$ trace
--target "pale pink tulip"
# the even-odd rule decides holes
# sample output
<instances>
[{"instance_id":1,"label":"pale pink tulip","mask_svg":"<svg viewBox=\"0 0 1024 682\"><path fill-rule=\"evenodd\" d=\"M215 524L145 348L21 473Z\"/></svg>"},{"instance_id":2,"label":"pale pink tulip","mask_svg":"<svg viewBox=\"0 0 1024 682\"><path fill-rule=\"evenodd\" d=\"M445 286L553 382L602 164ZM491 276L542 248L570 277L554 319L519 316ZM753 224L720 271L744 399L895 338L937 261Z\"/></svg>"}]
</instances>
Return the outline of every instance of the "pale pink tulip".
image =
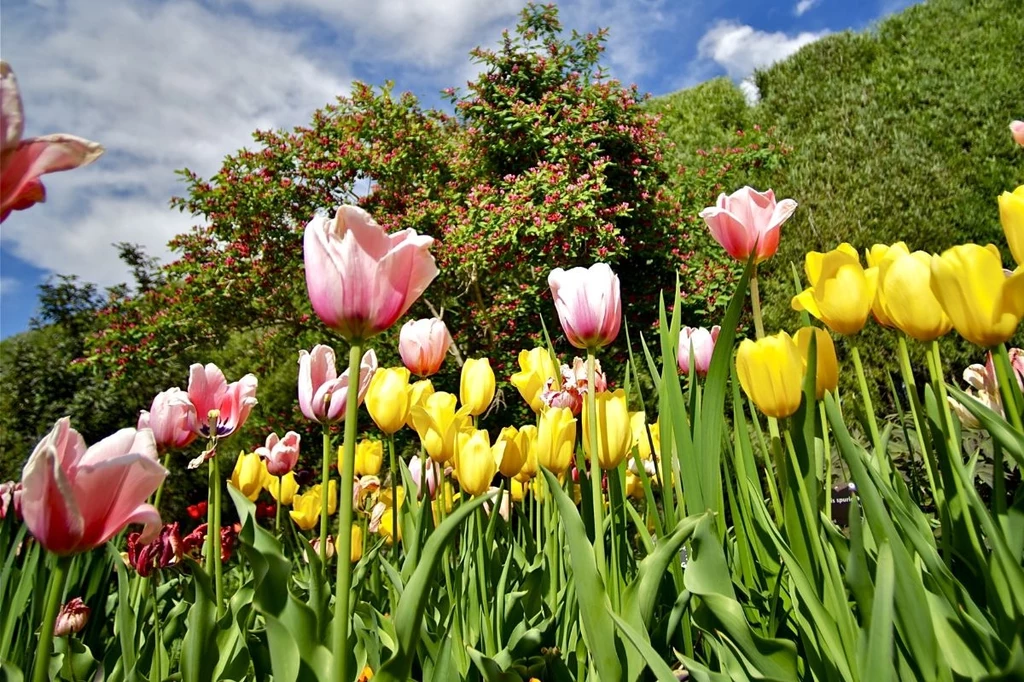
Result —
<instances>
[{"instance_id":1,"label":"pale pink tulip","mask_svg":"<svg viewBox=\"0 0 1024 682\"><path fill-rule=\"evenodd\" d=\"M510 518L512 501L511 496L507 490L502 490L500 500L498 504L499 515L507 522ZM491 513L492 503L489 501L483 504L484 510L488 515ZM487 493L495 493L502 489L493 486L488 489Z\"/></svg>"},{"instance_id":2,"label":"pale pink tulip","mask_svg":"<svg viewBox=\"0 0 1024 682\"><path fill-rule=\"evenodd\" d=\"M299 361L298 394L300 409L306 418L324 424L335 423L345 418L349 377L347 368L339 377L337 373L334 350L325 345L316 345L311 352L300 350ZM361 405L372 378L377 369L378 364L375 352L371 349L365 352L361 360L358 393L358 401Z\"/></svg>"},{"instance_id":3,"label":"pale pink tulip","mask_svg":"<svg viewBox=\"0 0 1024 682\"><path fill-rule=\"evenodd\" d=\"M451 337L444 322L437 318L432 318L406 322L400 331L399 350L404 365L414 375L428 377L438 372L444 360L452 341Z\"/></svg>"},{"instance_id":4,"label":"pale pink tulip","mask_svg":"<svg viewBox=\"0 0 1024 682\"><path fill-rule=\"evenodd\" d=\"M1010 126L1011 133L1014 140L1018 145L1024 146L1024 121L1016 120L1011 122Z\"/></svg>"},{"instance_id":5,"label":"pale pink tulip","mask_svg":"<svg viewBox=\"0 0 1024 682\"><path fill-rule=\"evenodd\" d=\"M389 235L362 209L352 206L341 206L333 220L318 216L306 225L304 237L304 254L307 289L313 309L325 324L350 342L365 340L392 326L419 297L439 272L429 250L434 240L409 229Z\"/></svg>"},{"instance_id":6,"label":"pale pink tulip","mask_svg":"<svg viewBox=\"0 0 1024 682\"><path fill-rule=\"evenodd\" d=\"M435 496L437 482L441 477L440 466L429 459L425 477L427 486L431 499ZM422 485L423 473L423 467L420 457L413 457L409 462L408 466L412 480L415 486L417 497L419 496L419 492Z\"/></svg>"},{"instance_id":7,"label":"pale pink tulip","mask_svg":"<svg viewBox=\"0 0 1024 682\"><path fill-rule=\"evenodd\" d=\"M9 481L0 484L0 520L4 519L9 512L13 512L17 518L21 519L21 482Z\"/></svg>"},{"instance_id":8,"label":"pale pink tulip","mask_svg":"<svg viewBox=\"0 0 1024 682\"><path fill-rule=\"evenodd\" d=\"M72 135L58 134L22 139L24 128L24 113L16 79L8 63L0 59L0 222L6 219L12 210L23 210L38 202L45 202L45 189L40 179L43 174L67 170L86 165L98 158L104 151L101 145Z\"/></svg>"},{"instance_id":9,"label":"pale pink tulip","mask_svg":"<svg viewBox=\"0 0 1024 682\"><path fill-rule=\"evenodd\" d=\"M548 281L562 328L571 344L578 348L592 350L609 344L615 339L619 331L622 317L619 279L606 263L597 263L588 268L577 267L567 271L557 267L549 274Z\"/></svg>"},{"instance_id":10,"label":"pale pink tulip","mask_svg":"<svg viewBox=\"0 0 1024 682\"><path fill-rule=\"evenodd\" d=\"M151 428L159 450L164 451L185 448L194 440L197 434L192 430L191 425L195 418L195 408L189 398L187 393L178 388L172 388L158 394L154 399L149 410L141 410L137 429Z\"/></svg>"},{"instance_id":11,"label":"pale pink tulip","mask_svg":"<svg viewBox=\"0 0 1024 682\"><path fill-rule=\"evenodd\" d=\"M23 469L21 509L25 524L39 543L51 552L66 555L86 551L103 544L130 523L145 523L143 536L148 543L160 530L160 516L158 510L145 502L169 473L158 462L155 441L151 430L123 429L88 448L80 434L70 427L70 420L65 417L58 421L51 431L36 447Z\"/></svg>"},{"instance_id":12,"label":"pale pink tulip","mask_svg":"<svg viewBox=\"0 0 1024 682\"><path fill-rule=\"evenodd\" d=\"M763 193L746 186L730 195L720 194L716 206L708 207L701 211L700 216L704 219L716 241L733 257L745 263L756 246L757 250L756 261L760 262L774 255L778 248L781 225L787 221L797 207L797 203L789 198L777 203L771 188Z\"/></svg>"},{"instance_id":13,"label":"pale pink tulip","mask_svg":"<svg viewBox=\"0 0 1024 682\"><path fill-rule=\"evenodd\" d=\"M288 431L283 438L279 438L276 433L272 433L266 438L265 446L256 448L255 453L265 460L268 473L274 476L282 476L293 470L298 461L301 438L299 434L293 431Z\"/></svg>"},{"instance_id":14,"label":"pale pink tulip","mask_svg":"<svg viewBox=\"0 0 1024 682\"><path fill-rule=\"evenodd\" d=\"M697 374L702 377L706 376L709 369L714 349L721 327L715 324L709 332L706 328L693 328L685 326L681 329L677 355L678 366L681 372L690 375L690 356L692 348Z\"/></svg>"},{"instance_id":15,"label":"pale pink tulip","mask_svg":"<svg viewBox=\"0 0 1024 682\"><path fill-rule=\"evenodd\" d=\"M195 410L191 420L192 430L205 437L214 435L221 439L231 434L243 425L257 401L255 395L258 383L256 377L251 373L244 376L240 380L229 385L226 380L222 371L212 362L204 366L198 363L191 365L188 389L188 396ZM214 422L211 426L211 414Z\"/></svg>"},{"instance_id":16,"label":"pale pink tulip","mask_svg":"<svg viewBox=\"0 0 1024 682\"><path fill-rule=\"evenodd\" d=\"M56 618L54 625L54 637L61 637L79 633L85 626L90 616L91 610L80 597L75 597L62 606Z\"/></svg>"}]
</instances>

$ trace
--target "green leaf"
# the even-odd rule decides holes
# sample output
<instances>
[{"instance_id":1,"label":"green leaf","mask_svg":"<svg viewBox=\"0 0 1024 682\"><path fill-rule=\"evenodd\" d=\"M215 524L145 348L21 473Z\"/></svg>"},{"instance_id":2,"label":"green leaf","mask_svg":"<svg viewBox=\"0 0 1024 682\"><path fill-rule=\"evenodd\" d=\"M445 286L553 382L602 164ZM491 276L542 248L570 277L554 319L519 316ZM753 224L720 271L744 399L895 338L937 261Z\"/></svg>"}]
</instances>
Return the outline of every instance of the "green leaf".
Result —
<instances>
[{"instance_id":1,"label":"green leaf","mask_svg":"<svg viewBox=\"0 0 1024 682\"><path fill-rule=\"evenodd\" d=\"M866 632L865 645L859 663L859 672L866 679L881 682L892 679L895 671L892 664L893 639L892 628L894 618L893 611L893 602L895 582L892 553L888 542L883 542L879 548L876 569L875 589L870 620Z\"/></svg>"}]
</instances>

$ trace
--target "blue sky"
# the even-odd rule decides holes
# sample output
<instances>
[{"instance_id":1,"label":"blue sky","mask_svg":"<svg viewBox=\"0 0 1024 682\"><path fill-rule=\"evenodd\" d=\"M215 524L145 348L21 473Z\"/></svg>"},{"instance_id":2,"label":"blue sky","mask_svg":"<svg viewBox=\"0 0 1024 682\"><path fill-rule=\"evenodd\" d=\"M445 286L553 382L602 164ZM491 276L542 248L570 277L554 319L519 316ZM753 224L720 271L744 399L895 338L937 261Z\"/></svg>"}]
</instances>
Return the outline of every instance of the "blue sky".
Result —
<instances>
[{"instance_id":1,"label":"blue sky","mask_svg":"<svg viewBox=\"0 0 1024 682\"><path fill-rule=\"evenodd\" d=\"M90 167L44 177L48 202L11 215L0 229L0 339L26 329L36 306L36 287L54 273L74 274L105 287L129 279L111 244L122 240L143 244L150 254L168 259L167 240L191 227L193 219L168 209L168 199L182 190L173 170L186 167L208 176L217 170L221 157L249 143L252 129L306 124L312 111L344 93L353 79L376 83L394 79L397 89L414 91L426 105L439 105L441 88L463 85L476 74L467 53L474 45L494 46L503 28L513 27L523 0L379 0L363 3L324 0L4 0L0 56L11 64L18 78L26 115L26 136L65 132L101 142L108 152ZM564 27L584 32L603 26L611 30L604 62L613 76L653 94L665 94L722 74L741 82L756 68L768 65L832 31L862 30L914 0L568 0L558 3Z\"/></svg>"}]
</instances>

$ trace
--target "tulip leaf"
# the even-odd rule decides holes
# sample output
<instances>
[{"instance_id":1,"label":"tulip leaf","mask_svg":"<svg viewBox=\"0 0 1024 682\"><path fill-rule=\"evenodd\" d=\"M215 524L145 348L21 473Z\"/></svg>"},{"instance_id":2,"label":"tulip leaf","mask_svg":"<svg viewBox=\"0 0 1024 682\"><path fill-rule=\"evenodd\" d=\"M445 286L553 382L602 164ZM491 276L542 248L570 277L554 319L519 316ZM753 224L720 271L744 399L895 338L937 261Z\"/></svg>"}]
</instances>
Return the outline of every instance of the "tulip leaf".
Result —
<instances>
[{"instance_id":1,"label":"tulip leaf","mask_svg":"<svg viewBox=\"0 0 1024 682\"><path fill-rule=\"evenodd\" d=\"M1019 467L1024 467L1024 435L1018 432L1001 416L973 397L953 385L947 384L947 389L953 397L971 413L999 445L1016 460Z\"/></svg>"},{"instance_id":2,"label":"tulip leaf","mask_svg":"<svg viewBox=\"0 0 1024 682\"><path fill-rule=\"evenodd\" d=\"M860 673L864 679L883 681L893 679L892 653L893 604L895 584L894 568L891 549L888 542L883 542L879 548L878 552L875 581L875 589L869 625L865 632L867 636L866 646L861 651L863 656L859 662Z\"/></svg>"},{"instance_id":3,"label":"tulip leaf","mask_svg":"<svg viewBox=\"0 0 1024 682\"><path fill-rule=\"evenodd\" d=\"M642 655L647 665L655 675L659 682L678 682L678 679L669 666L664 662L659 654L651 645L645 636L636 631L631 625L613 612L608 612L616 627L625 637Z\"/></svg>"}]
</instances>

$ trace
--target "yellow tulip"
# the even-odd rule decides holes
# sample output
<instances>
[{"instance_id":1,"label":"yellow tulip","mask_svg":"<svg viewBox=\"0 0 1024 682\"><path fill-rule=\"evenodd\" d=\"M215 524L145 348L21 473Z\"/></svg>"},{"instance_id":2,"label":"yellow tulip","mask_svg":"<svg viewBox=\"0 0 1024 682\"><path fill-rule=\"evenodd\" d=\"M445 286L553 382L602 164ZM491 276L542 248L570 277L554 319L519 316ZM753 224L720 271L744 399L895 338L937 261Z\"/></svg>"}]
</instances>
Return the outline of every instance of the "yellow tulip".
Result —
<instances>
[{"instance_id":1,"label":"yellow tulip","mask_svg":"<svg viewBox=\"0 0 1024 682\"><path fill-rule=\"evenodd\" d=\"M255 453L244 454L240 453L230 478L231 484L251 501L255 501L263 488L265 480L269 477L265 464L259 455Z\"/></svg>"},{"instance_id":2,"label":"yellow tulip","mask_svg":"<svg viewBox=\"0 0 1024 682\"><path fill-rule=\"evenodd\" d=\"M763 413L771 417L784 418L794 414L799 407L802 395L802 381L804 361L796 344L785 331L754 341L746 339L740 344L736 358L736 366L741 385L745 393Z\"/></svg>"},{"instance_id":3,"label":"yellow tulip","mask_svg":"<svg viewBox=\"0 0 1024 682\"><path fill-rule=\"evenodd\" d=\"M633 439L633 445L638 448L638 453L642 459L646 460L652 457L651 440L653 443L655 452L660 452L660 423L657 421L649 426L646 425L646 416L644 412L634 412L630 414L630 423ZM648 428L650 432L650 440L648 437Z\"/></svg>"},{"instance_id":4,"label":"yellow tulip","mask_svg":"<svg viewBox=\"0 0 1024 682\"><path fill-rule=\"evenodd\" d=\"M538 467L537 454L537 438L538 430L536 426L531 424L521 427L518 431L516 441L516 445L520 453L522 464L519 471L516 476L517 480L523 483L527 482L537 474Z\"/></svg>"},{"instance_id":5,"label":"yellow tulip","mask_svg":"<svg viewBox=\"0 0 1024 682\"><path fill-rule=\"evenodd\" d=\"M284 505L291 505L294 497L298 490L298 484L295 479L294 472L289 472L285 476L281 477L268 476L264 484L264 488L269 492L274 499Z\"/></svg>"},{"instance_id":6,"label":"yellow tulip","mask_svg":"<svg viewBox=\"0 0 1024 682\"><path fill-rule=\"evenodd\" d=\"M529 351L525 350L520 351L518 361L521 371L511 375L510 382L515 386L534 412L540 413L544 406L541 396L549 379L555 379L558 371L547 348L538 347Z\"/></svg>"},{"instance_id":7,"label":"yellow tulip","mask_svg":"<svg viewBox=\"0 0 1024 682\"><path fill-rule=\"evenodd\" d=\"M826 330L815 327L803 327L794 334L794 340L797 345L804 364L804 376L809 362L809 351L812 334L816 337L816 396L818 400L822 399L826 391L835 392L838 385L838 362L832 338Z\"/></svg>"},{"instance_id":8,"label":"yellow tulip","mask_svg":"<svg viewBox=\"0 0 1024 682\"><path fill-rule=\"evenodd\" d=\"M1024 185L1020 185L1012 192L1003 192L998 199L1000 218L1009 248L1018 266L1024 266Z\"/></svg>"},{"instance_id":9,"label":"yellow tulip","mask_svg":"<svg viewBox=\"0 0 1024 682\"><path fill-rule=\"evenodd\" d=\"M532 492L536 500L541 503L545 501L547 496L546 481L543 477L535 477L532 479L531 486Z\"/></svg>"},{"instance_id":10,"label":"yellow tulip","mask_svg":"<svg viewBox=\"0 0 1024 682\"><path fill-rule=\"evenodd\" d=\"M525 496L526 489L524 483L519 481L516 477L510 480L510 489L513 501L516 502L522 502Z\"/></svg>"},{"instance_id":11,"label":"yellow tulip","mask_svg":"<svg viewBox=\"0 0 1024 682\"><path fill-rule=\"evenodd\" d=\"M590 408L585 405L583 411L583 445L588 458L596 456L597 464L604 470L616 469L630 451L633 442L633 438L625 392L622 388L612 392L605 391L594 394L597 417L597 434L598 444L595 456L590 439Z\"/></svg>"},{"instance_id":12,"label":"yellow tulip","mask_svg":"<svg viewBox=\"0 0 1024 682\"><path fill-rule=\"evenodd\" d=\"M382 489L379 498L379 502L389 507L394 507L394 500L397 499L398 506L401 507L404 501L405 491L403 485L396 485L394 496L393 497L391 487L386 487Z\"/></svg>"},{"instance_id":13,"label":"yellow tulip","mask_svg":"<svg viewBox=\"0 0 1024 682\"><path fill-rule=\"evenodd\" d=\"M496 441L505 443L504 453L499 470L505 476L510 478L516 476L521 470L524 463L524 458L519 446L518 430L513 426L503 427Z\"/></svg>"},{"instance_id":14,"label":"yellow tulip","mask_svg":"<svg viewBox=\"0 0 1024 682\"><path fill-rule=\"evenodd\" d=\"M889 318L885 311L881 280L883 271L897 258L903 255L909 255L910 251L904 242L897 242L890 246L882 244L875 244L866 253L866 259L869 267L875 269L877 273L875 277L876 281L875 295L871 307L871 311L877 322L884 326L892 328L896 326Z\"/></svg>"},{"instance_id":15,"label":"yellow tulip","mask_svg":"<svg viewBox=\"0 0 1024 682\"><path fill-rule=\"evenodd\" d=\"M394 540L393 536L394 524L393 515L394 513L392 507L388 507L380 514L379 524L377 532L385 539L387 545L392 545ZM398 527L398 540L401 541L402 537L402 529L400 525Z\"/></svg>"},{"instance_id":16,"label":"yellow tulip","mask_svg":"<svg viewBox=\"0 0 1024 682\"><path fill-rule=\"evenodd\" d=\"M642 480L639 476L631 471L627 471L625 478L625 491L627 496L637 500L643 500L645 496L645 492L643 487Z\"/></svg>"},{"instance_id":17,"label":"yellow tulip","mask_svg":"<svg viewBox=\"0 0 1024 682\"><path fill-rule=\"evenodd\" d=\"M337 511L338 493L338 484L336 480L332 479L329 483L328 511L328 515L332 515ZM319 483L313 486L305 493L307 496L314 495L317 499L318 510L320 503L320 498L322 491L322 484ZM301 497L301 495L296 495L296 498Z\"/></svg>"},{"instance_id":18,"label":"yellow tulip","mask_svg":"<svg viewBox=\"0 0 1024 682\"><path fill-rule=\"evenodd\" d=\"M363 533L360 525L353 523L351 531L351 540L350 559L352 563L356 563L362 558L363 552Z\"/></svg>"},{"instance_id":19,"label":"yellow tulip","mask_svg":"<svg viewBox=\"0 0 1024 682\"><path fill-rule=\"evenodd\" d=\"M383 457L383 445L381 441L377 440L364 439L357 444L356 448L355 457L354 472L355 476L362 476L366 475L375 476L379 473L382 465Z\"/></svg>"},{"instance_id":20,"label":"yellow tulip","mask_svg":"<svg viewBox=\"0 0 1024 682\"><path fill-rule=\"evenodd\" d=\"M469 432L463 432L458 435L458 444L455 462L455 469L461 490L469 495L476 496L487 492L491 482L498 471L502 460L506 444L503 440L491 446L488 431L480 429Z\"/></svg>"},{"instance_id":21,"label":"yellow tulip","mask_svg":"<svg viewBox=\"0 0 1024 682\"><path fill-rule=\"evenodd\" d=\"M310 530L318 525L320 520L321 504L321 499L318 492L309 491L303 494L298 494L293 497L292 508L289 512L290 518L303 530Z\"/></svg>"},{"instance_id":22,"label":"yellow tulip","mask_svg":"<svg viewBox=\"0 0 1024 682\"><path fill-rule=\"evenodd\" d=\"M464 406L456 411L456 399L454 395L444 392L438 392L427 397L422 406L417 406L412 409L413 423L424 448L433 461L442 465L454 456L456 447L456 437L460 430L469 426L468 408Z\"/></svg>"},{"instance_id":23,"label":"yellow tulip","mask_svg":"<svg viewBox=\"0 0 1024 682\"><path fill-rule=\"evenodd\" d=\"M809 252L805 259L805 270L811 286L793 298L790 304L794 310L804 310L824 323L835 332L848 335L855 334L863 328L874 302L878 270L874 268L863 269L857 251L849 244L843 243L836 249L827 253Z\"/></svg>"},{"instance_id":24,"label":"yellow tulip","mask_svg":"<svg viewBox=\"0 0 1024 682\"><path fill-rule=\"evenodd\" d=\"M1014 334L1024 313L1024 265L1007 278L1004 273L998 249L993 245L985 247L974 244L966 244L948 249L940 256L933 256L931 260L931 289L955 328L966 340L988 349L1009 340Z\"/></svg>"},{"instance_id":25,"label":"yellow tulip","mask_svg":"<svg viewBox=\"0 0 1024 682\"><path fill-rule=\"evenodd\" d=\"M879 267L878 280L879 294L884 311L891 324L916 340L925 342L940 338L952 328L952 323L931 289L931 256L923 251L907 254L900 254L891 259L886 255Z\"/></svg>"},{"instance_id":26,"label":"yellow tulip","mask_svg":"<svg viewBox=\"0 0 1024 682\"><path fill-rule=\"evenodd\" d=\"M427 398L435 392L432 383L429 379L425 379L413 383L410 388L410 410L409 415L406 421L406 425L413 430L416 428L412 417L412 408L419 406L423 406Z\"/></svg>"},{"instance_id":27,"label":"yellow tulip","mask_svg":"<svg viewBox=\"0 0 1024 682\"><path fill-rule=\"evenodd\" d=\"M460 384L460 399L463 406L468 408L469 414L476 416L481 415L490 405L495 395L495 376L487 358L480 359L467 359L462 368Z\"/></svg>"},{"instance_id":28,"label":"yellow tulip","mask_svg":"<svg viewBox=\"0 0 1024 682\"><path fill-rule=\"evenodd\" d=\"M577 422L569 408L556 408L552 407L542 413L537 433L537 463L558 475L568 470L572 462L573 456Z\"/></svg>"},{"instance_id":29,"label":"yellow tulip","mask_svg":"<svg viewBox=\"0 0 1024 682\"><path fill-rule=\"evenodd\" d=\"M365 404L371 417L381 431L389 435L393 434L404 426L409 416L411 398L409 381L410 371L404 367L379 369L373 376L366 393Z\"/></svg>"}]
</instances>

